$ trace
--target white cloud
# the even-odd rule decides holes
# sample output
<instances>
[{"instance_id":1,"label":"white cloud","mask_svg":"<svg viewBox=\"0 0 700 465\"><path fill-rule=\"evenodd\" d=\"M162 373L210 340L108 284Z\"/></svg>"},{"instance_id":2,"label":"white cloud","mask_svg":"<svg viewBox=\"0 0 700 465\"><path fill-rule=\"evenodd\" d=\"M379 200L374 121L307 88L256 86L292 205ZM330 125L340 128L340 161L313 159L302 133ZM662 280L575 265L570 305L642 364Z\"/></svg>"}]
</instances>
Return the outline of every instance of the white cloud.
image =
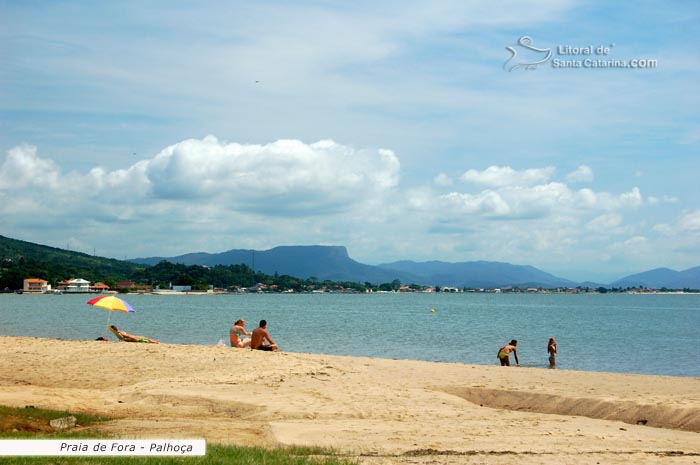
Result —
<instances>
[{"instance_id":1,"label":"white cloud","mask_svg":"<svg viewBox=\"0 0 700 465\"><path fill-rule=\"evenodd\" d=\"M0 213L19 239L32 240L31 234L49 229L56 242L49 245L63 246L68 241L105 252L106 242L117 250L108 256L174 255L197 250L216 252L235 248L265 248L285 244L346 244L354 258L373 257L425 259L486 259L545 265L542 260L633 260L633 251L653 251L663 247L663 238L673 236L678 247L694 248L693 236L700 230L700 210L688 212L671 225L660 222L648 227L633 218L636 212L655 201L644 200L638 187L619 193L572 188L565 183L549 181L555 168L516 171L506 168L465 172L488 188L462 189L443 194L434 188L448 186L446 174L404 190L399 185L400 162L394 151L383 149L358 149L329 140L308 144L295 140L281 140L266 144L227 143L211 136L200 139L189 139L170 145L152 157L115 171L96 166L83 173L62 171L56 162L39 156L36 147L20 146L8 151L0 166ZM612 235L618 242L609 244Z\"/></svg>"},{"instance_id":2,"label":"white cloud","mask_svg":"<svg viewBox=\"0 0 700 465\"><path fill-rule=\"evenodd\" d=\"M618 214L606 213L595 218L590 221L586 224L586 228L591 231L596 232L608 232L618 227L622 222L622 216Z\"/></svg>"},{"instance_id":3,"label":"white cloud","mask_svg":"<svg viewBox=\"0 0 700 465\"><path fill-rule=\"evenodd\" d=\"M636 186L630 192L624 193L619 196L619 199L621 206L630 206L634 207L639 206L643 203L642 196L640 191Z\"/></svg>"},{"instance_id":4,"label":"white cloud","mask_svg":"<svg viewBox=\"0 0 700 465\"><path fill-rule=\"evenodd\" d=\"M441 199L447 201L451 206L459 207L463 213L482 214L487 216L506 217L513 219L526 218L543 218L564 214L568 215L585 216L588 212L613 211L624 208L639 207L642 203L641 192L635 187L629 192L616 195L604 192L597 193L589 189L573 190L563 183L552 182L531 186L506 186L498 188L485 190L478 193L453 192L439 197L437 203Z\"/></svg>"},{"instance_id":5,"label":"white cloud","mask_svg":"<svg viewBox=\"0 0 700 465\"><path fill-rule=\"evenodd\" d=\"M566 175L566 180L571 183L587 183L592 182L594 177L593 172L590 167L584 165L580 165L575 171L570 173Z\"/></svg>"},{"instance_id":6,"label":"white cloud","mask_svg":"<svg viewBox=\"0 0 700 465\"><path fill-rule=\"evenodd\" d=\"M450 186L454 183L451 177L444 173L440 173L439 175L434 178L434 183L440 186Z\"/></svg>"},{"instance_id":7,"label":"white cloud","mask_svg":"<svg viewBox=\"0 0 700 465\"><path fill-rule=\"evenodd\" d=\"M508 166L491 166L485 170L479 171L472 169L465 172L460 178L462 181L479 185L483 185L489 187L501 187L510 186L514 187L523 186L529 186L549 180L555 170L553 167L542 168L517 171Z\"/></svg>"},{"instance_id":8,"label":"white cloud","mask_svg":"<svg viewBox=\"0 0 700 465\"><path fill-rule=\"evenodd\" d=\"M669 204L678 203L679 199L674 196L663 195L662 197L652 196L648 196L646 200L648 204L654 206L663 203Z\"/></svg>"},{"instance_id":9,"label":"white cloud","mask_svg":"<svg viewBox=\"0 0 700 465\"><path fill-rule=\"evenodd\" d=\"M662 236L666 237L670 237L674 235L674 231L670 225L663 223L659 223L661 224L657 224L652 227L652 231Z\"/></svg>"},{"instance_id":10,"label":"white cloud","mask_svg":"<svg viewBox=\"0 0 700 465\"><path fill-rule=\"evenodd\" d=\"M636 254L634 253L639 253L649 245L649 241L646 237L642 236L633 236L621 242L614 244L613 247L622 250L627 253Z\"/></svg>"},{"instance_id":11,"label":"white cloud","mask_svg":"<svg viewBox=\"0 0 700 465\"><path fill-rule=\"evenodd\" d=\"M597 195L590 189L583 188L577 192L577 199L579 207L585 209L589 209L593 208L596 204L597 200Z\"/></svg>"},{"instance_id":12,"label":"white cloud","mask_svg":"<svg viewBox=\"0 0 700 465\"><path fill-rule=\"evenodd\" d=\"M662 195L662 201L666 203L678 203L679 199L677 197L673 196L664 195L663 197Z\"/></svg>"},{"instance_id":13,"label":"white cloud","mask_svg":"<svg viewBox=\"0 0 700 465\"><path fill-rule=\"evenodd\" d=\"M137 163L128 170L109 173L93 169L91 176L97 178L94 184L108 186L112 189L121 185L130 184L129 189L145 193L146 188L153 198L164 200L193 200L217 202L226 208L241 210L266 210L280 214L292 211L296 214L314 214L317 209L341 209L369 198L397 186L400 166L398 159L390 150L357 150L326 139L310 145L297 140L282 140L264 145L247 145L221 142L212 135L201 140L191 139L167 147L151 159Z\"/></svg>"},{"instance_id":14,"label":"white cloud","mask_svg":"<svg viewBox=\"0 0 700 465\"><path fill-rule=\"evenodd\" d=\"M698 64L692 64L692 34L687 27L679 37L658 34L654 54L664 57L662 66L647 73L540 69L536 72L506 73L501 66L507 57L505 47L527 32L541 46L611 39L609 5L599 0L582 9L578 0L503 1L498 8L482 2L401 2L391 1L342 6L328 2L174 5L166 10L155 5L97 2L77 15L63 2L7 7L11 18L4 35L7 54L2 75L3 100L9 112L0 132L2 152L22 140L40 144L42 158L33 147L16 147L0 165L0 212L5 230L54 238L115 243L115 250L134 243L155 254L154 248L179 247L178 252L299 243L342 243L364 257L446 259L457 257L551 260L566 264L577 257L587 259L608 246L587 226L620 220L614 234L654 237L651 224L669 224L686 250L679 260L687 263L698 253L695 238L693 216L679 217L697 208L696 168ZM685 4L651 14L651 8L623 7L623 13L650 30L676 16L691 24L694 8ZM618 36L620 59L636 57L634 29ZM210 134L241 142L237 144L209 138L174 143L173 134ZM562 25L591 24L583 35L561 34ZM281 137L310 141L330 138L355 145L297 143ZM666 257L670 247L658 241L649 256ZM103 17L110 17L115 28L93 28ZM425 179L431 170L445 171L434 179ZM642 182L633 190L634 169ZM578 255L574 243L588 251ZM671 112L677 121L667 125Z\"/></svg>"},{"instance_id":15,"label":"white cloud","mask_svg":"<svg viewBox=\"0 0 700 465\"><path fill-rule=\"evenodd\" d=\"M700 210L696 210L685 214L680 218L679 223L680 229L685 232L689 232L696 233L700 232Z\"/></svg>"},{"instance_id":16,"label":"white cloud","mask_svg":"<svg viewBox=\"0 0 700 465\"><path fill-rule=\"evenodd\" d=\"M264 145L226 144L211 136L201 140L191 139L169 146L151 159L139 161L127 169L107 171L97 166L84 175L73 172L64 175L54 161L38 157L36 147L24 146L10 150L0 168L0 195L16 197L17 201L3 203L0 211L8 213L21 204L26 212L38 209L60 213L64 217L75 214L93 216L104 221L128 221L139 215L176 210L179 204L197 205L200 210L215 204L220 214L232 211L263 212L267 215L316 215L323 211L342 211L367 202L373 202L398 185L400 164L391 150L357 150L326 139L310 145L294 140L282 140Z\"/></svg>"},{"instance_id":17,"label":"white cloud","mask_svg":"<svg viewBox=\"0 0 700 465\"><path fill-rule=\"evenodd\" d=\"M11 189L26 186L31 186L38 189L57 189L60 185L59 179L60 173L58 166L51 160L40 159L37 155L37 147L29 145L24 145L10 149L5 160L0 167L0 189Z\"/></svg>"},{"instance_id":18,"label":"white cloud","mask_svg":"<svg viewBox=\"0 0 700 465\"><path fill-rule=\"evenodd\" d=\"M692 249L693 245L697 246L700 239L700 210L696 210L691 212L686 212L682 214L673 223L659 223L654 225L650 230L657 235L664 238L675 247L686 248Z\"/></svg>"},{"instance_id":19,"label":"white cloud","mask_svg":"<svg viewBox=\"0 0 700 465\"><path fill-rule=\"evenodd\" d=\"M499 193L489 190L476 195L466 194L453 192L448 194L443 197L445 199L461 213L479 213L488 216L505 216L511 213L511 209L505 200L501 197Z\"/></svg>"},{"instance_id":20,"label":"white cloud","mask_svg":"<svg viewBox=\"0 0 700 465\"><path fill-rule=\"evenodd\" d=\"M404 195L406 204L411 210L428 210L435 206L434 194L428 189L411 189Z\"/></svg>"}]
</instances>

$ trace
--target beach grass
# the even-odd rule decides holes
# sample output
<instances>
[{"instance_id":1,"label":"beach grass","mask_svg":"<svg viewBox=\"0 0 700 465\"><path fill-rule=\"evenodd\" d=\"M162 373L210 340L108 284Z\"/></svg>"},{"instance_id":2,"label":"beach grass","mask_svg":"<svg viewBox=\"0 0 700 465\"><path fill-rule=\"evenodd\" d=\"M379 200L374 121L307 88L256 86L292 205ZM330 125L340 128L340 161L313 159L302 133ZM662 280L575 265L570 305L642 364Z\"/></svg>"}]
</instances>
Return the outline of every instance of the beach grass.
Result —
<instances>
[{"instance_id":1,"label":"beach grass","mask_svg":"<svg viewBox=\"0 0 700 465\"><path fill-rule=\"evenodd\" d=\"M209 444L205 456L180 457L161 456L145 457L63 457L5 457L1 459L0 463L10 463L14 465L132 465L228 465L232 464L239 465L354 465L358 462L352 458L336 456L330 451L324 449L286 448L267 449L255 447L244 447Z\"/></svg>"},{"instance_id":2,"label":"beach grass","mask_svg":"<svg viewBox=\"0 0 700 465\"><path fill-rule=\"evenodd\" d=\"M0 438L13 439L38 438L38 435L45 439L62 438L82 437L90 433L85 430L95 425L110 419L94 415L38 408L31 406L21 408L4 406L0 405ZM49 422L55 419L64 418L71 416L76 417L76 429L57 430L50 426Z\"/></svg>"},{"instance_id":3,"label":"beach grass","mask_svg":"<svg viewBox=\"0 0 700 465\"><path fill-rule=\"evenodd\" d=\"M98 456L89 457L79 456L35 457L0 457L0 463L23 465L97 465L101 464L114 465L140 464L145 465L175 464L198 465L220 464L263 465L354 465L358 462L351 458L339 456L332 450L315 447L281 447L270 449L258 447L246 447L215 444L208 444L205 456L189 456L185 457L169 456L133 457L118 456L114 457ZM37 408L30 406L22 408L0 406L0 439L39 439L82 438L101 439L107 436L95 432L93 427L111 419L105 417ZM75 429L65 430L55 430L48 424L52 419L74 416L78 423Z\"/></svg>"}]
</instances>

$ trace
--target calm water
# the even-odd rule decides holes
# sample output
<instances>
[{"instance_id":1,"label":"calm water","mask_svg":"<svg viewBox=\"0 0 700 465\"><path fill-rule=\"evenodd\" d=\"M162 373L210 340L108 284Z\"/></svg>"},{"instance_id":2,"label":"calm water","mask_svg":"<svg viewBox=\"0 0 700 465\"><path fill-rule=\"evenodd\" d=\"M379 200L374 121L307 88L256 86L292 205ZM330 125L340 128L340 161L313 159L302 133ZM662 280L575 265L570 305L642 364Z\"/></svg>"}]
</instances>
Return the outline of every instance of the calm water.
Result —
<instances>
[{"instance_id":1,"label":"calm water","mask_svg":"<svg viewBox=\"0 0 700 465\"><path fill-rule=\"evenodd\" d=\"M260 294L246 295L177 296L133 295L123 296L137 311L129 315L86 306L88 295L0 295L0 334L72 339L93 339L100 335L114 337L106 331L107 319L128 332L147 335L165 342L210 345L227 338L228 328L236 318L245 318L251 331L263 317L268 320L268 330L284 351L288 351L481 364L496 364L497 349L512 338L519 339L519 356L522 366L544 367L548 366L546 348L549 336L558 340L558 367L564 369L674 375L700 377L700 363L695 355L700 327L700 295L623 295L393 294L356 295L325 294L283 295Z\"/></svg>"}]
</instances>

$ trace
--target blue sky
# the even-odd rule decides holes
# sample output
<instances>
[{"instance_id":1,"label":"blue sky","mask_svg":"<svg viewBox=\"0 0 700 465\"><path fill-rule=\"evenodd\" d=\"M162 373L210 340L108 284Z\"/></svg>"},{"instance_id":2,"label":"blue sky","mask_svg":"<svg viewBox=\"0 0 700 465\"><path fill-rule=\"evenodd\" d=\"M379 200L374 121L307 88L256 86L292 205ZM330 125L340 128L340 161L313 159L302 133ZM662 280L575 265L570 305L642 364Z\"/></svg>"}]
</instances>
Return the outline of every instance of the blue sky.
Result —
<instances>
[{"instance_id":1,"label":"blue sky","mask_svg":"<svg viewBox=\"0 0 700 465\"><path fill-rule=\"evenodd\" d=\"M698 2L538 1L486 2L200 2L0 2L0 210L2 235L117 258L309 244L345 245L351 257L369 265L404 259L452 261L489 260L531 265L569 279L607 280L660 266L680 270L700 265L700 190L697 186L700 144L698 39L693 27L700 21ZM553 60L588 60L619 63L614 67L555 68ZM507 70L512 63L530 64L539 53L517 44L526 35L532 47L552 52L546 63ZM559 46L609 48L607 54L559 55ZM647 60L647 67L618 67L633 60ZM507 47L520 51L512 62Z\"/></svg>"}]
</instances>

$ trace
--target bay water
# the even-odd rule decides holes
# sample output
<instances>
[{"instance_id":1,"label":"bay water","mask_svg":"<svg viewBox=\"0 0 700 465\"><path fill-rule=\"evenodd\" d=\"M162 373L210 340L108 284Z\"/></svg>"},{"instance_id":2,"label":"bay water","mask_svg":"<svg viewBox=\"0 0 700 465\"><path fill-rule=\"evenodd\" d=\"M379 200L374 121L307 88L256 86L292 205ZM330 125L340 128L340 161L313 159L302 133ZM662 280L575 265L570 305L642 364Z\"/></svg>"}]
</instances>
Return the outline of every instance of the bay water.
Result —
<instances>
[{"instance_id":1,"label":"bay water","mask_svg":"<svg viewBox=\"0 0 700 465\"><path fill-rule=\"evenodd\" d=\"M28 336L77 340L91 340L101 336L116 340L106 329L107 321L130 333L151 337L165 343L213 345L222 340L228 344L228 329L237 318L246 319L248 331L254 329L260 319L267 319L270 334L283 351L494 365L498 349L513 338L518 340L518 354L522 366L548 368L547 341L554 336L558 343L557 369L565 369L700 377L700 362L696 353L700 326L700 294L653 295L629 294L441 294L405 293L373 294L328 294L119 295L136 309L136 313L111 312L85 304L93 295L0 295L0 335Z\"/></svg>"}]
</instances>

